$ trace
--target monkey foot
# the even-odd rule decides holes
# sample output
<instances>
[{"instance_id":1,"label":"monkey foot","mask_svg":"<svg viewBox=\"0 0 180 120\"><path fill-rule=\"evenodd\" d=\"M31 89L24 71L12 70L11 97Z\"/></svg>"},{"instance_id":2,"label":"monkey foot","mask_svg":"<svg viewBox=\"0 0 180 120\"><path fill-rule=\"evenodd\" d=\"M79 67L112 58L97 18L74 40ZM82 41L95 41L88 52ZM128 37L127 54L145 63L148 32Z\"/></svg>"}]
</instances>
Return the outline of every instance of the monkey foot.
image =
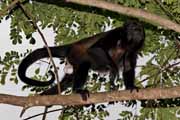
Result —
<instances>
[{"instance_id":1,"label":"monkey foot","mask_svg":"<svg viewBox=\"0 0 180 120\"><path fill-rule=\"evenodd\" d=\"M114 91L119 89L119 85L114 85L116 84L112 83L110 85L110 91Z\"/></svg>"},{"instance_id":2,"label":"monkey foot","mask_svg":"<svg viewBox=\"0 0 180 120\"><path fill-rule=\"evenodd\" d=\"M90 95L88 90L85 90L80 89L76 90L76 93L79 93L84 101L88 101L87 100Z\"/></svg>"},{"instance_id":3,"label":"monkey foot","mask_svg":"<svg viewBox=\"0 0 180 120\"><path fill-rule=\"evenodd\" d=\"M137 92L139 92L139 88L135 86L131 86L133 87L128 87L125 89L130 90L131 94L134 90Z\"/></svg>"}]
</instances>

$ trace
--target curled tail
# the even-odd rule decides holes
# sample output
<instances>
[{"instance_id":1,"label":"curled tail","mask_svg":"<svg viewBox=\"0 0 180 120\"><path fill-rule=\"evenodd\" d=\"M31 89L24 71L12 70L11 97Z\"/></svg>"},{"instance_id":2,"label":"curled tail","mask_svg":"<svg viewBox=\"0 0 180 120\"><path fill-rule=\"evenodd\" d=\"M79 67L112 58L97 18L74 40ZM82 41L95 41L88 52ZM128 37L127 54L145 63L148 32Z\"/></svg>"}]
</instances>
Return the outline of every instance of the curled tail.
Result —
<instances>
[{"instance_id":1,"label":"curled tail","mask_svg":"<svg viewBox=\"0 0 180 120\"><path fill-rule=\"evenodd\" d=\"M45 86L49 85L53 83L55 79L54 73L50 72L51 76L52 76L50 80L48 81L40 81L32 79L26 76L26 72L28 67L35 62L40 59L44 58L48 58L49 56L46 48L42 48L38 49L29 54L28 56L23 59L19 66L18 71L18 75L21 80L22 81L27 84L29 85L38 86ZM61 58L66 56L68 51L68 46L62 46L60 47L49 47L51 51L52 56L54 57Z\"/></svg>"}]
</instances>

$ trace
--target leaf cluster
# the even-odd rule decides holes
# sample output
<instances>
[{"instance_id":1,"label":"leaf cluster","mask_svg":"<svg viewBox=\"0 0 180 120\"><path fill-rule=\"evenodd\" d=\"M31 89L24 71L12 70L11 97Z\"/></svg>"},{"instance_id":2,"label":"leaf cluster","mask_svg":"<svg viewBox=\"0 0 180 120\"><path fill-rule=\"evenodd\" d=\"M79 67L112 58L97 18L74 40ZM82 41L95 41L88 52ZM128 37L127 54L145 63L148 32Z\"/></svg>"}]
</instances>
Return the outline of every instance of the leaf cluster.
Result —
<instances>
[{"instance_id":1,"label":"leaf cluster","mask_svg":"<svg viewBox=\"0 0 180 120\"><path fill-rule=\"evenodd\" d=\"M3 86L5 84L5 80L6 80L8 74L10 74L10 80L15 82L17 85L18 81L16 74L17 70L16 67L19 63L19 56L18 52L14 51L9 51L11 52L6 52L4 58L0 58L0 64L1 66L0 71L0 75L1 79L0 82Z\"/></svg>"},{"instance_id":2,"label":"leaf cluster","mask_svg":"<svg viewBox=\"0 0 180 120\"><path fill-rule=\"evenodd\" d=\"M104 120L105 117L109 116L109 113L106 109L105 111L106 106L103 104L99 105L89 105L85 107L81 106L71 107L65 107L63 111L62 111L63 113L59 116L59 120L78 120L82 119L85 120L89 120L96 119L96 118L100 120Z\"/></svg>"}]
</instances>

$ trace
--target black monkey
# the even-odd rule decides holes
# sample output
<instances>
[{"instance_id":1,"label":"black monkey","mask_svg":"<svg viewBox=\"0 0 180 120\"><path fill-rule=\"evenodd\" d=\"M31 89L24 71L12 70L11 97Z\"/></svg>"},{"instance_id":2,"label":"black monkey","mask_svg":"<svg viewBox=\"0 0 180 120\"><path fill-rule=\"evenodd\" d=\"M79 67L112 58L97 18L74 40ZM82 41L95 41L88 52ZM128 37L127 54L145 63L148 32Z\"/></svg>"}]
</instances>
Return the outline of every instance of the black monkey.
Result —
<instances>
[{"instance_id":1,"label":"black monkey","mask_svg":"<svg viewBox=\"0 0 180 120\"><path fill-rule=\"evenodd\" d=\"M110 74L112 75L111 83L113 84L114 80L119 73L118 70L122 62L123 72L123 77L126 88L132 90L136 88L134 84L135 72L136 63L138 50L143 46L145 36L143 27L141 23L133 20L129 20L121 27L105 32L96 35L85 39L70 45L54 47L50 47L51 52L53 57L61 58L62 57L66 57L69 63L73 66L74 72L70 77L73 82L73 90L79 93L83 94L82 87L85 84L87 75L90 68L94 70L105 71L110 70ZM35 80L28 78L25 74L28 67L34 62L42 58L48 57L48 54L46 48L42 48L36 50L29 54L26 58L22 60L21 64L19 65L18 74L21 80L29 85L42 86L50 85L54 81L54 77L49 81L44 82ZM67 78L68 74L64 77ZM52 72L50 73L54 76Z\"/></svg>"}]
</instances>

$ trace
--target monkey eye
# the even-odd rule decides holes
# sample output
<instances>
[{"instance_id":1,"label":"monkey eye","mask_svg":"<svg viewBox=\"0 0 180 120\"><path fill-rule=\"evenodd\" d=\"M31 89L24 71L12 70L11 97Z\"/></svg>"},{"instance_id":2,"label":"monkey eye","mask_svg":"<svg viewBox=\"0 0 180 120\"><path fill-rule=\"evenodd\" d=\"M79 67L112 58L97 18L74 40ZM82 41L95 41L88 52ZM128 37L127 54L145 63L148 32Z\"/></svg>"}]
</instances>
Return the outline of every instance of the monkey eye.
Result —
<instances>
[{"instance_id":1,"label":"monkey eye","mask_svg":"<svg viewBox=\"0 0 180 120\"><path fill-rule=\"evenodd\" d=\"M131 26L131 30L138 31L139 31L139 28L137 26L133 26L132 28Z\"/></svg>"}]
</instances>

